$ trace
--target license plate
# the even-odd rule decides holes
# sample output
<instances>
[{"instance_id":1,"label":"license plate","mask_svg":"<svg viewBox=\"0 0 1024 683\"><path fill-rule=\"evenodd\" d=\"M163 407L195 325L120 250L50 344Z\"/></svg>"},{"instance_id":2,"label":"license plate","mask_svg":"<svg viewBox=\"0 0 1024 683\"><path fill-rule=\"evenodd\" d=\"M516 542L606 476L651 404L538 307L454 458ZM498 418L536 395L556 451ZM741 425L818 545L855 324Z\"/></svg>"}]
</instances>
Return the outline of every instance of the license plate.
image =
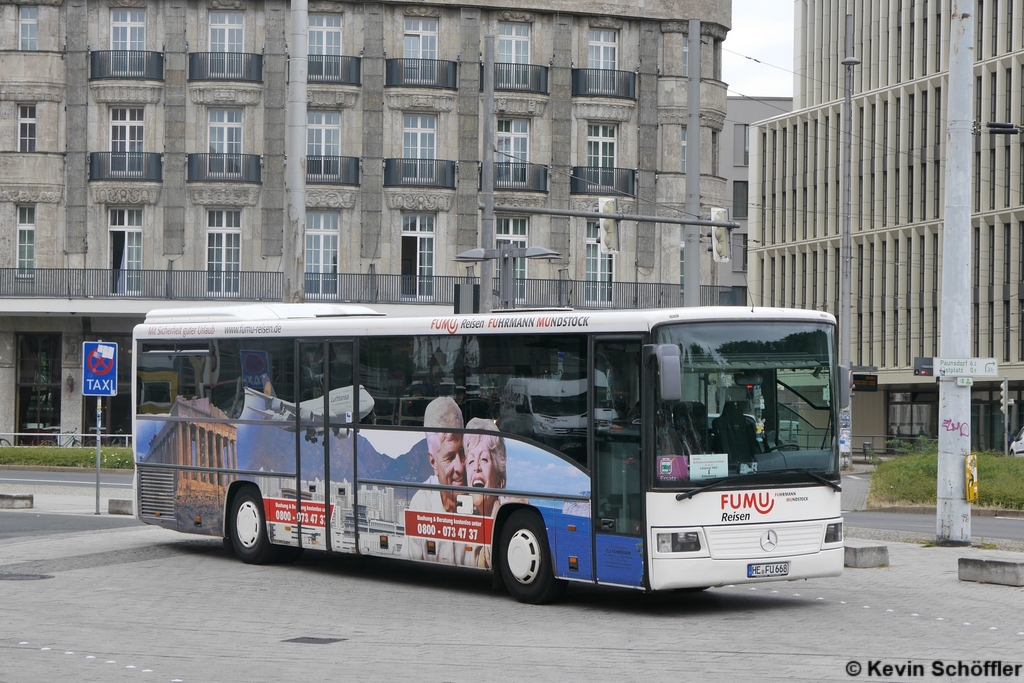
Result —
<instances>
[{"instance_id":1,"label":"license plate","mask_svg":"<svg viewBox=\"0 0 1024 683\"><path fill-rule=\"evenodd\" d=\"M748 564L747 573L748 578L766 578L787 576L789 572L789 562L782 562L780 563L752 564Z\"/></svg>"}]
</instances>

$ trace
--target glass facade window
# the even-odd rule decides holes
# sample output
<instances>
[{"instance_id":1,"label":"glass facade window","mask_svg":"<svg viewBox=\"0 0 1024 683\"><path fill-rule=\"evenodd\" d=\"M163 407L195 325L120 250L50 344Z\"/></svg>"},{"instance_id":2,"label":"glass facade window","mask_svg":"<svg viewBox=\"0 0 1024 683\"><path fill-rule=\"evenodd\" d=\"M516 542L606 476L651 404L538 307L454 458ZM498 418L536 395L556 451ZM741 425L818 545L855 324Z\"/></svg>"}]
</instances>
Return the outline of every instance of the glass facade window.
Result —
<instances>
[{"instance_id":1,"label":"glass facade window","mask_svg":"<svg viewBox=\"0 0 1024 683\"><path fill-rule=\"evenodd\" d=\"M23 445L33 445L55 439L61 428L62 361L62 339L60 334L17 334L16 405L17 422L16 429L17 433L33 435L19 437L18 442Z\"/></svg>"},{"instance_id":2,"label":"glass facade window","mask_svg":"<svg viewBox=\"0 0 1024 683\"><path fill-rule=\"evenodd\" d=\"M339 222L339 214L335 212L307 211L306 218L305 251L306 294L333 294L337 292Z\"/></svg>"},{"instance_id":3,"label":"glass facade window","mask_svg":"<svg viewBox=\"0 0 1024 683\"><path fill-rule=\"evenodd\" d=\"M143 255L143 210L136 208L112 208L109 212L109 243L110 265L113 276L113 291L119 294L141 292L141 274Z\"/></svg>"},{"instance_id":4,"label":"glass facade window","mask_svg":"<svg viewBox=\"0 0 1024 683\"><path fill-rule=\"evenodd\" d=\"M681 172L686 174L687 156L687 128L683 127L681 130Z\"/></svg>"},{"instance_id":5,"label":"glass facade window","mask_svg":"<svg viewBox=\"0 0 1024 683\"><path fill-rule=\"evenodd\" d=\"M501 22L498 27L496 62L504 63L530 64L530 24Z\"/></svg>"},{"instance_id":6,"label":"glass facade window","mask_svg":"<svg viewBox=\"0 0 1024 683\"><path fill-rule=\"evenodd\" d=\"M333 14L308 14L308 55L342 55L341 15Z\"/></svg>"},{"instance_id":7,"label":"glass facade window","mask_svg":"<svg viewBox=\"0 0 1024 683\"><path fill-rule=\"evenodd\" d=\"M18 275L29 276L35 267L35 206L18 206Z\"/></svg>"},{"instance_id":8,"label":"glass facade window","mask_svg":"<svg viewBox=\"0 0 1024 683\"><path fill-rule=\"evenodd\" d=\"M524 217L498 217L496 221L496 247L500 249L503 244L508 244L515 248L528 248L528 231L529 219ZM527 259L523 258L515 258L513 267L517 298L525 298L526 291Z\"/></svg>"},{"instance_id":9,"label":"glass facade window","mask_svg":"<svg viewBox=\"0 0 1024 683\"><path fill-rule=\"evenodd\" d=\"M588 220L586 224L585 291L585 297L587 301L598 302L612 302L612 284L614 277L614 253L604 251L600 241L600 231L599 222ZM682 257L680 263L680 272L682 272ZM682 286L682 277L680 277L680 286Z\"/></svg>"},{"instance_id":10,"label":"glass facade window","mask_svg":"<svg viewBox=\"0 0 1024 683\"><path fill-rule=\"evenodd\" d=\"M404 214L403 218L401 244L401 288L403 296L433 296L435 222L435 216L431 214Z\"/></svg>"},{"instance_id":11,"label":"glass facade window","mask_svg":"<svg viewBox=\"0 0 1024 683\"><path fill-rule=\"evenodd\" d=\"M36 105L32 104L20 104L18 107L18 124L19 146L18 148L20 152L35 152L37 148L37 134Z\"/></svg>"},{"instance_id":12,"label":"glass facade window","mask_svg":"<svg viewBox=\"0 0 1024 683\"><path fill-rule=\"evenodd\" d=\"M336 112L308 111L307 116L307 156L338 156L340 152L340 114Z\"/></svg>"},{"instance_id":13,"label":"glass facade window","mask_svg":"<svg viewBox=\"0 0 1024 683\"><path fill-rule=\"evenodd\" d=\"M432 19L406 17L404 25L404 38L403 42L404 52L403 57L410 59L422 59L433 60L437 59L438 41L438 20Z\"/></svg>"},{"instance_id":14,"label":"glass facade window","mask_svg":"<svg viewBox=\"0 0 1024 683\"><path fill-rule=\"evenodd\" d=\"M111 49L119 51L144 51L146 47L146 14L144 9L112 9L111 14Z\"/></svg>"},{"instance_id":15,"label":"glass facade window","mask_svg":"<svg viewBox=\"0 0 1024 683\"><path fill-rule=\"evenodd\" d=\"M588 68L592 69L617 70L617 43L618 33L614 30L590 29L588 39Z\"/></svg>"},{"instance_id":16,"label":"glass facade window","mask_svg":"<svg viewBox=\"0 0 1024 683\"><path fill-rule=\"evenodd\" d=\"M748 218L748 181L733 181L733 205L732 218Z\"/></svg>"},{"instance_id":17,"label":"glass facade window","mask_svg":"<svg viewBox=\"0 0 1024 683\"><path fill-rule=\"evenodd\" d=\"M587 146L587 167L592 168L614 168L616 164L616 126L611 124L590 124L587 128L588 133Z\"/></svg>"},{"instance_id":18,"label":"glass facade window","mask_svg":"<svg viewBox=\"0 0 1024 683\"><path fill-rule=\"evenodd\" d=\"M210 22L210 52L231 53L243 53L244 35L244 13L238 12L211 12L209 16Z\"/></svg>"},{"instance_id":19,"label":"glass facade window","mask_svg":"<svg viewBox=\"0 0 1024 683\"><path fill-rule=\"evenodd\" d=\"M239 292L241 220L241 212L237 210L209 210L208 215L207 252L207 292L212 293L230 294Z\"/></svg>"},{"instance_id":20,"label":"glass facade window","mask_svg":"<svg viewBox=\"0 0 1024 683\"><path fill-rule=\"evenodd\" d=\"M19 9L19 50L32 51L38 50L38 42L37 38L38 24L38 8L34 6L21 6Z\"/></svg>"}]
</instances>

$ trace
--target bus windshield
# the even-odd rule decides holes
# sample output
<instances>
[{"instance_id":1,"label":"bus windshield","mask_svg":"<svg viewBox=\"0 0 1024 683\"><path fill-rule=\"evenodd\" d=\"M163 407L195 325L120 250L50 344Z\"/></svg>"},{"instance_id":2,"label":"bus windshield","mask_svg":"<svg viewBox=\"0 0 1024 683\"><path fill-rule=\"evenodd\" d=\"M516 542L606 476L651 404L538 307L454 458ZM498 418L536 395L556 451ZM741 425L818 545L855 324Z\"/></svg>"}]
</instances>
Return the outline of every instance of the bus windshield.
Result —
<instances>
[{"instance_id":1,"label":"bus windshield","mask_svg":"<svg viewBox=\"0 0 1024 683\"><path fill-rule=\"evenodd\" d=\"M682 399L677 401L657 400L656 407L657 430L654 484L662 488L698 487L722 478L749 475L753 484L784 480L803 470L838 478L838 455L835 438L833 328L829 325L777 322L752 324L737 322L672 324L657 328L657 343L678 345L681 353Z\"/></svg>"}]
</instances>

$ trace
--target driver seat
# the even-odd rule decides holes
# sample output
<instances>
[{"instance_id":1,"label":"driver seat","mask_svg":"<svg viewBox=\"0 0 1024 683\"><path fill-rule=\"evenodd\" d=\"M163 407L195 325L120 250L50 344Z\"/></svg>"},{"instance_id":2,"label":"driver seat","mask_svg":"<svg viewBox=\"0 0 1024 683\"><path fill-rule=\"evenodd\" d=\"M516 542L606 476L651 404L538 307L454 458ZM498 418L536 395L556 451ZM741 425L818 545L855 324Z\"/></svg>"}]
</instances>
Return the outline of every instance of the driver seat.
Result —
<instances>
[{"instance_id":1,"label":"driver seat","mask_svg":"<svg viewBox=\"0 0 1024 683\"><path fill-rule=\"evenodd\" d=\"M724 451L729 454L730 461L750 463L755 461L755 456L761 452L760 446L756 439L755 428L743 413L737 401L727 401L724 406L721 415L713 421L713 425L718 435L720 444Z\"/></svg>"}]
</instances>

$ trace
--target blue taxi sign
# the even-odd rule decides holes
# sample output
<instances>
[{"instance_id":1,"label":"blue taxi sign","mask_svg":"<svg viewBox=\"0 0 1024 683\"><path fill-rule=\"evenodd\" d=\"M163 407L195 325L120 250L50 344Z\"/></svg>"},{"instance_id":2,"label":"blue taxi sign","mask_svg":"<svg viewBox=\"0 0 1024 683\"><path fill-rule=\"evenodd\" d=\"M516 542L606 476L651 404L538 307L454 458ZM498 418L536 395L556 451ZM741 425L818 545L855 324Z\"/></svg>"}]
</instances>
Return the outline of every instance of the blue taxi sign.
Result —
<instances>
[{"instance_id":1,"label":"blue taxi sign","mask_svg":"<svg viewBox=\"0 0 1024 683\"><path fill-rule=\"evenodd\" d=\"M117 395L117 344L113 342L83 342L83 375L82 392L83 396L104 397L112 397Z\"/></svg>"}]
</instances>

